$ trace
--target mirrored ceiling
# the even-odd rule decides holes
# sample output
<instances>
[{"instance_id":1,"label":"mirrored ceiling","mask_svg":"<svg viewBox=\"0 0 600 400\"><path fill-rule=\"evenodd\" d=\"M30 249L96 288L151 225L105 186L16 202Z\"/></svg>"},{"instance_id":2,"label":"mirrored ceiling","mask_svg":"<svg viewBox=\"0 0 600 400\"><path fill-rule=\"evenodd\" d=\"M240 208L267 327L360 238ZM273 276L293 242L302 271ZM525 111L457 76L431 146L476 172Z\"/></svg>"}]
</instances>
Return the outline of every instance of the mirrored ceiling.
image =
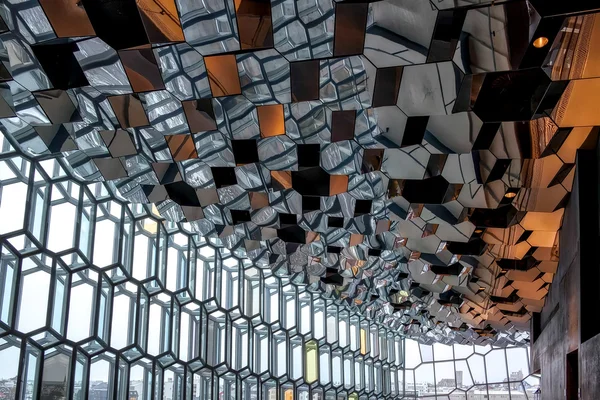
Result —
<instances>
[{"instance_id":1,"label":"mirrored ceiling","mask_svg":"<svg viewBox=\"0 0 600 400\"><path fill-rule=\"evenodd\" d=\"M3 0L0 4L0 207L1 285L0 348L20 354L19 374L34 374L60 363L72 381L89 379L91 369L100 369L115 397L126 396L133 367L141 364L140 374L159 374L143 385L169 381L177 399L197 386L188 383L205 372L210 389L235 394L248 382L249 394L288 384L298 396L329 393L402 395L405 338L428 346L436 344L519 348L528 344L531 313L540 311L559 262L558 234L574 176L576 150L598 131L597 94L600 87L600 20L593 2L550 4L540 1L434 0L333 1L329 0L24 0ZM336 371L360 357L358 378L319 381L316 357ZM532 395L524 383L530 370L517 379L524 396ZM471 377L471 385L485 382Z\"/></svg>"}]
</instances>

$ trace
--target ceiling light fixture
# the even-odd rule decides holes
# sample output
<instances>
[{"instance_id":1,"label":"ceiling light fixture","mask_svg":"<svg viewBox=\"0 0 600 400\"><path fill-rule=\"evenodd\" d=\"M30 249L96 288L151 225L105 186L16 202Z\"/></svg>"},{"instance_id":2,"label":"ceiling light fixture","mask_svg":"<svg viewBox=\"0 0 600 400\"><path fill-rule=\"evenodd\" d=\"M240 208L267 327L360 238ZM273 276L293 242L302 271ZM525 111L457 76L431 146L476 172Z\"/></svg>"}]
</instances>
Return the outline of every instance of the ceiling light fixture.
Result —
<instances>
[{"instance_id":1,"label":"ceiling light fixture","mask_svg":"<svg viewBox=\"0 0 600 400\"><path fill-rule=\"evenodd\" d=\"M507 198L512 198L516 197L517 193L515 192L509 192L505 193L504 197Z\"/></svg>"},{"instance_id":2,"label":"ceiling light fixture","mask_svg":"<svg viewBox=\"0 0 600 400\"><path fill-rule=\"evenodd\" d=\"M542 48L548 44L549 40L547 37L542 36L540 37L539 37L533 41L533 46L537 48Z\"/></svg>"}]
</instances>

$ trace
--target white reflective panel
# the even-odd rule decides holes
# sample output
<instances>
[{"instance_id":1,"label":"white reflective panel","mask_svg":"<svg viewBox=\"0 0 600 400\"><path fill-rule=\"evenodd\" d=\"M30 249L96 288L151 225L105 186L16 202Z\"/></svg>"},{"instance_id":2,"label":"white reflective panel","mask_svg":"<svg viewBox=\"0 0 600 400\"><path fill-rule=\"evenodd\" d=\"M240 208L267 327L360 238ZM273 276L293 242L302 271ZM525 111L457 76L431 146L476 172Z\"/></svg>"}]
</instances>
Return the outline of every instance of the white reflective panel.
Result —
<instances>
[{"instance_id":1,"label":"white reflective panel","mask_svg":"<svg viewBox=\"0 0 600 400\"><path fill-rule=\"evenodd\" d=\"M161 330L163 314L163 308L158 304L154 303L149 306L148 339L148 353L152 355L158 355L161 350Z\"/></svg>"},{"instance_id":2,"label":"white reflective panel","mask_svg":"<svg viewBox=\"0 0 600 400\"><path fill-rule=\"evenodd\" d=\"M349 389L353 387L354 385L354 363L351 356L348 356L344 357L343 365L344 377L344 387Z\"/></svg>"},{"instance_id":3,"label":"white reflective panel","mask_svg":"<svg viewBox=\"0 0 600 400\"><path fill-rule=\"evenodd\" d=\"M117 234L117 227L115 223L107 219L99 221L98 218L95 226L94 253L93 263L99 267L105 267L116 261L117 257L115 253L115 238Z\"/></svg>"},{"instance_id":4,"label":"white reflective panel","mask_svg":"<svg viewBox=\"0 0 600 400\"><path fill-rule=\"evenodd\" d=\"M56 205L51 208L50 225L48 237L48 249L55 252L59 252L73 247L76 213L77 209L75 205L67 203Z\"/></svg>"},{"instance_id":5,"label":"white reflective panel","mask_svg":"<svg viewBox=\"0 0 600 400\"><path fill-rule=\"evenodd\" d=\"M419 346L420 348L422 360L424 362L429 362L433 361L433 346L420 344Z\"/></svg>"},{"instance_id":6,"label":"white reflective panel","mask_svg":"<svg viewBox=\"0 0 600 400\"><path fill-rule=\"evenodd\" d=\"M359 390L363 387L363 383L364 379L363 380L364 368L364 360L361 358L355 360L354 370L355 374L354 380L354 385L357 390Z\"/></svg>"},{"instance_id":7,"label":"white reflective panel","mask_svg":"<svg viewBox=\"0 0 600 400\"><path fill-rule=\"evenodd\" d=\"M260 327L255 328L254 335L254 371L259 374L265 372L268 368L269 359L270 353L268 332L266 328L262 326L258 326Z\"/></svg>"},{"instance_id":8,"label":"white reflective panel","mask_svg":"<svg viewBox=\"0 0 600 400\"><path fill-rule=\"evenodd\" d=\"M342 383L342 371L343 373L342 364L342 358L341 353L336 351L337 352L333 352L332 357L332 376L333 374L332 382L334 386L340 386Z\"/></svg>"},{"instance_id":9,"label":"white reflective panel","mask_svg":"<svg viewBox=\"0 0 600 400\"><path fill-rule=\"evenodd\" d=\"M188 361L190 357L190 338L191 326L190 326L192 318L188 312L182 312L180 316L181 325L179 333L180 337L179 339L180 343L180 350L179 357L184 361Z\"/></svg>"},{"instance_id":10,"label":"white reflective panel","mask_svg":"<svg viewBox=\"0 0 600 400\"><path fill-rule=\"evenodd\" d=\"M260 287L261 281L258 269L254 268L250 268L245 270L244 275L244 315L252 317L260 312Z\"/></svg>"},{"instance_id":11,"label":"white reflective panel","mask_svg":"<svg viewBox=\"0 0 600 400\"><path fill-rule=\"evenodd\" d=\"M486 380L486 374L484 358L480 355L475 354L470 357L467 360L474 382L474 383L485 382Z\"/></svg>"},{"instance_id":12,"label":"white reflective panel","mask_svg":"<svg viewBox=\"0 0 600 400\"><path fill-rule=\"evenodd\" d=\"M445 361L454 359L453 346L451 345L446 345L438 343L437 343L433 345L434 357L435 361Z\"/></svg>"},{"instance_id":13,"label":"white reflective panel","mask_svg":"<svg viewBox=\"0 0 600 400\"><path fill-rule=\"evenodd\" d=\"M287 373L287 356L288 344L286 340L286 336L284 332L281 332L273 335L273 342L275 347L274 351L275 363L275 376L281 376Z\"/></svg>"},{"instance_id":14,"label":"white reflective panel","mask_svg":"<svg viewBox=\"0 0 600 400\"><path fill-rule=\"evenodd\" d=\"M412 340L405 340L405 368L414 368L421 363L421 357L419 349L419 345L416 341Z\"/></svg>"},{"instance_id":15,"label":"white reflective panel","mask_svg":"<svg viewBox=\"0 0 600 400\"><path fill-rule=\"evenodd\" d=\"M78 341L88 337L91 332L92 316L94 300L95 288L91 284L83 283L76 286L72 286L69 305L69 321L67 333L67 338L74 341Z\"/></svg>"},{"instance_id":16,"label":"white reflective panel","mask_svg":"<svg viewBox=\"0 0 600 400\"><path fill-rule=\"evenodd\" d=\"M454 357L457 359L465 359L471 355L474 351L474 349L472 345L460 345L456 344L453 346L454 350Z\"/></svg>"},{"instance_id":17,"label":"white reflective panel","mask_svg":"<svg viewBox=\"0 0 600 400\"><path fill-rule=\"evenodd\" d=\"M0 357L2 357L3 366L0 370L0 380L7 381L15 377L18 373L20 353L20 340L15 338L2 338L0 341Z\"/></svg>"},{"instance_id":18,"label":"white reflective panel","mask_svg":"<svg viewBox=\"0 0 600 400\"><path fill-rule=\"evenodd\" d=\"M2 187L2 194L0 197L0 221L4 221L0 225L0 234L2 234L22 229L24 220L25 207L27 203L27 195L28 189L26 184L22 183L15 183Z\"/></svg>"},{"instance_id":19,"label":"white reflective panel","mask_svg":"<svg viewBox=\"0 0 600 400\"><path fill-rule=\"evenodd\" d=\"M292 364L291 369L291 374L290 374L293 379L298 379L303 376L304 368L304 353L303 344L300 339L295 339L290 341L291 353L291 360L290 360Z\"/></svg>"},{"instance_id":20,"label":"white reflective panel","mask_svg":"<svg viewBox=\"0 0 600 400\"><path fill-rule=\"evenodd\" d=\"M486 368L487 376L487 382L490 383L504 382L508 380L507 373L507 369L506 358L504 349L495 349L488 353L485 357Z\"/></svg>"},{"instance_id":21,"label":"white reflective panel","mask_svg":"<svg viewBox=\"0 0 600 400\"><path fill-rule=\"evenodd\" d=\"M327 311L327 342L332 343L336 342L338 337L338 327L339 327L337 319L337 310L330 307Z\"/></svg>"},{"instance_id":22,"label":"white reflective panel","mask_svg":"<svg viewBox=\"0 0 600 400\"><path fill-rule=\"evenodd\" d=\"M319 358L319 371L320 375L319 379L321 384L325 385L331 382L331 373L330 369L331 357L330 351L326 348L321 348Z\"/></svg>"},{"instance_id":23,"label":"white reflective panel","mask_svg":"<svg viewBox=\"0 0 600 400\"><path fill-rule=\"evenodd\" d=\"M312 320L314 315L313 310L312 297L306 292L304 292L299 295L298 303L299 309L299 323L300 333L304 335L312 332Z\"/></svg>"},{"instance_id":24,"label":"white reflective panel","mask_svg":"<svg viewBox=\"0 0 600 400\"><path fill-rule=\"evenodd\" d=\"M130 344L131 344L130 327L129 318L136 313L131 307L134 305L131 298L127 294L122 294L115 297L113 303L111 342L111 346L117 349L120 349Z\"/></svg>"},{"instance_id":25,"label":"white reflective panel","mask_svg":"<svg viewBox=\"0 0 600 400\"><path fill-rule=\"evenodd\" d=\"M507 361L509 377L510 381L520 381L526 377L529 373L528 354L527 348L507 348L506 351L507 357Z\"/></svg>"},{"instance_id":26,"label":"white reflective panel","mask_svg":"<svg viewBox=\"0 0 600 400\"><path fill-rule=\"evenodd\" d=\"M313 334L315 339L322 339L325 335L325 302L320 299L315 299L313 305L314 303L314 315L313 319L314 323Z\"/></svg>"},{"instance_id":27,"label":"white reflective panel","mask_svg":"<svg viewBox=\"0 0 600 400\"><path fill-rule=\"evenodd\" d=\"M42 327L46 324L46 320L48 303L48 298L50 287L50 274L46 272L41 271L27 274L23 277L21 283L21 294L19 304L17 330L24 332L29 332Z\"/></svg>"}]
</instances>

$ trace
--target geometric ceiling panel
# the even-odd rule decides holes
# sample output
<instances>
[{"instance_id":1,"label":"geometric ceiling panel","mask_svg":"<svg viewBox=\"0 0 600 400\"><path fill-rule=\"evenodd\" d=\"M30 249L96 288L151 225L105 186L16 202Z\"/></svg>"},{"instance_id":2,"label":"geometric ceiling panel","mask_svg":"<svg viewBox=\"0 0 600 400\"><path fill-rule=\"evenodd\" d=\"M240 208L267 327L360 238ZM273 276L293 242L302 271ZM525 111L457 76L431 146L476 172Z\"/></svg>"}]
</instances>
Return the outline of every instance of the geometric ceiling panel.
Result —
<instances>
[{"instance_id":1,"label":"geometric ceiling panel","mask_svg":"<svg viewBox=\"0 0 600 400\"><path fill-rule=\"evenodd\" d=\"M261 297L275 284L273 306L288 294L301 304L335 304L335 320L365 321L359 333L414 339L423 344L527 345L530 314L541 310L559 257L558 234L574 177L574 152L600 123L590 101L600 77L598 16L584 7L552 7L537 1L382 0L378 2L222 0L195 2L187 0L85 1L6 0L0 8L0 130L2 134L2 192L23 200L25 216L0 232L2 252L18 276L11 290L26 290L48 281L47 314L22 325L11 319L28 311L28 302L16 303L1 324L6 348L24 346L31 358L53 345L57 355L44 355L44 363L79 365L62 351L74 345L94 369L122 360L157 363L180 385L179 368L192 367L201 382L205 364L226 385L231 373L218 370L230 348L218 338L237 334L254 345L253 358L262 351L262 339L287 341L286 350L298 346L307 361L326 351L334 363L347 363L334 347L306 334L315 327L289 327L284 320L213 299L228 286L210 288L188 274L228 274L234 264L245 271L229 278L260 283ZM127 326L121 347L114 347L96 309L90 331L73 341L59 322L57 285L66 283L72 296L96 296L98 306L125 307L132 322L139 307L150 307L150 318L161 318L161 324L204 324L216 347L191 350L203 355L198 365L182 359L168 327L154 354L143 343L154 333L115 319L109 324ZM281 377L255 359L251 377L267 387ZM311 372L290 369L289 383L303 376L308 391ZM65 222L68 237L58 240L57 219ZM214 254L190 261L191 252ZM347 389L360 388L360 383L348 381ZM377 360L375 368L391 368ZM0 285L10 281L0 273Z\"/></svg>"}]
</instances>

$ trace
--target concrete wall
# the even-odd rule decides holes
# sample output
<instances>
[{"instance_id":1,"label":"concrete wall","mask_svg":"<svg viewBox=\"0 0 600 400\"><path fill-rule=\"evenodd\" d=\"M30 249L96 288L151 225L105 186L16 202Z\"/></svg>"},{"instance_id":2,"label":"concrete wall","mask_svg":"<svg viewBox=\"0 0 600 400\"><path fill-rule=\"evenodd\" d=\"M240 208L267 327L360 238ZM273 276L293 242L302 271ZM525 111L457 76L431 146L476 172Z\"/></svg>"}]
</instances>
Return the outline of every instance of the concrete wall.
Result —
<instances>
[{"instance_id":1,"label":"concrete wall","mask_svg":"<svg viewBox=\"0 0 600 400\"><path fill-rule=\"evenodd\" d=\"M597 400L600 396L600 335L596 335L592 339L588 340L582 344L579 351L580 359L580 380L581 400Z\"/></svg>"},{"instance_id":2,"label":"concrete wall","mask_svg":"<svg viewBox=\"0 0 600 400\"><path fill-rule=\"evenodd\" d=\"M542 375L541 386L544 399L563 399L566 387L566 354L579 346L579 328L578 324L579 304L578 286L580 265L579 258L579 239L578 186L576 177L570 202L565 213L563 227L560 233L560 242L561 250L559 266L540 317L541 332L531 348L532 354L532 370L541 370Z\"/></svg>"},{"instance_id":3,"label":"concrete wall","mask_svg":"<svg viewBox=\"0 0 600 400\"><path fill-rule=\"evenodd\" d=\"M562 229L560 233L560 259L557 271L542 312L532 320L533 342L531 347L532 357L532 369L541 371L542 398L546 400L565 399L567 386L567 354L578 349L579 385L582 399L600 399L600 300L600 243L598 234L600 205L598 192L600 188L599 180L600 156L595 142L592 148L588 147L578 152L577 169L571 197L566 210Z\"/></svg>"}]
</instances>

